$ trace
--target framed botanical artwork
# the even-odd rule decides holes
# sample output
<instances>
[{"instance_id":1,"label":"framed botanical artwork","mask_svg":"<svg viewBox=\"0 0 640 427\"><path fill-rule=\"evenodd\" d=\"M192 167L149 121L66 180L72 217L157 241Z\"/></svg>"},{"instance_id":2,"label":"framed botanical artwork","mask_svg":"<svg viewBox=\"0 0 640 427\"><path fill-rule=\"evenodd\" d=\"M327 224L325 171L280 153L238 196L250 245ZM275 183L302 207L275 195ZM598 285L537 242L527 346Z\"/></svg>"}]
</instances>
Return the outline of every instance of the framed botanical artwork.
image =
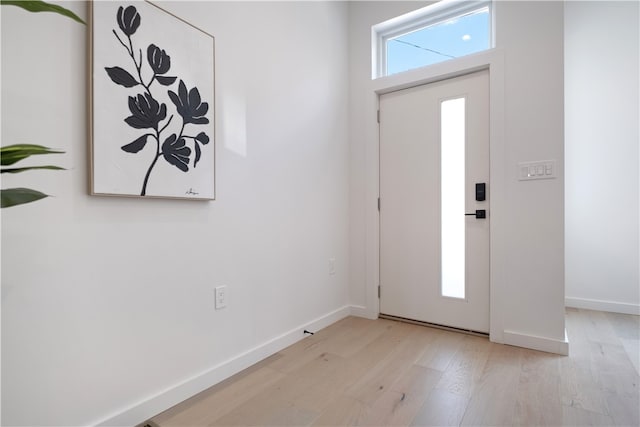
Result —
<instances>
[{"instance_id":1,"label":"framed botanical artwork","mask_svg":"<svg viewBox=\"0 0 640 427\"><path fill-rule=\"evenodd\" d=\"M215 184L214 37L148 1L96 1L90 3L90 86L91 194L211 200L215 199Z\"/></svg>"}]
</instances>

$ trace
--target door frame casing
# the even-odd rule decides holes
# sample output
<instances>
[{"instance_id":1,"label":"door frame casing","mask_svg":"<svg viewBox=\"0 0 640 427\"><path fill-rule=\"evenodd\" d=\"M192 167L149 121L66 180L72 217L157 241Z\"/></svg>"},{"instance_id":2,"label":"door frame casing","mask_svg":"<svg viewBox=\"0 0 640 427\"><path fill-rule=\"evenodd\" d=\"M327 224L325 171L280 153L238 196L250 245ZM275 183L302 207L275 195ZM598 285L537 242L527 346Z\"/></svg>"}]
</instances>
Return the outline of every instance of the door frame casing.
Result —
<instances>
[{"instance_id":1,"label":"door frame casing","mask_svg":"<svg viewBox=\"0 0 640 427\"><path fill-rule=\"evenodd\" d=\"M490 319L490 341L503 343L503 320L506 304L502 297L505 293L504 271L501 267L506 262L505 209L505 181L507 174L505 159L505 86L504 53L502 49L494 48L489 50L425 67L372 80L373 95L371 99L373 111L377 112L379 108L379 97L383 94L452 78L482 70L489 69L489 151L490 171L489 188L491 192L490 253L489 303ZM371 145L367 146L367 177L375 177L374 182L368 182L366 198L367 205L366 228L366 233L374 238L368 239L366 251L366 306L361 309L359 314L371 318L377 318L380 313L378 290L380 283L380 217L377 209L380 192L380 147L379 126L376 113L371 115L371 135L376 135Z\"/></svg>"}]
</instances>

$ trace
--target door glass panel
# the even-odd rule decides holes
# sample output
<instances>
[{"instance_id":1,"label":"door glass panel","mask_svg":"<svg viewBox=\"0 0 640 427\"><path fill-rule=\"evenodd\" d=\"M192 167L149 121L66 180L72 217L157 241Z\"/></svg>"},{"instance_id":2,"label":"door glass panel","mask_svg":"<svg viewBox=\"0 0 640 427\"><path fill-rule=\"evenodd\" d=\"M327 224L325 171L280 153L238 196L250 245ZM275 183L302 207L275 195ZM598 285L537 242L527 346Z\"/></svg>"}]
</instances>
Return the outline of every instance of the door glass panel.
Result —
<instances>
[{"instance_id":1,"label":"door glass panel","mask_svg":"<svg viewBox=\"0 0 640 427\"><path fill-rule=\"evenodd\" d=\"M465 97L441 101L441 263L441 292L443 296L465 299L465 152Z\"/></svg>"}]
</instances>

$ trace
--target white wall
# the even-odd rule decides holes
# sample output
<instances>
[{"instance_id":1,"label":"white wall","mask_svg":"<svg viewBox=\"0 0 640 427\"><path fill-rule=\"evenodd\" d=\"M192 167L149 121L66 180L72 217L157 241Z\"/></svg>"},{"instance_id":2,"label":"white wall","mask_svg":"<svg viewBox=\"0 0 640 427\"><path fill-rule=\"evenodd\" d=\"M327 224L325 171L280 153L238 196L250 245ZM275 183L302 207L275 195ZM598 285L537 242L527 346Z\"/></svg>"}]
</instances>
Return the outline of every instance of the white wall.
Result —
<instances>
[{"instance_id":1,"label":"white wall","mask_svg":"<svg viewBox=\"0 0 640 427\"><path fill-rule=\"evenodd\" d=\"M31 141L62 149L68 153L45 160L69 168L63 172L35 172L3 178L3 187L29 186L56 196L40 202L2 210L2 425L85 425L111 418L130 425L172 404L178 395L195 391L187 385L204 386L248 362L288 342L302 338L302 327L317 319L331 321L348 310L348 208L347 5L333 2L264 3L176 2L163 5L170 11L216 36L217 174L217 201L209 202L88 197L86 101L86 27L52 14L29 14L14 7L2 6L2 144ZM214 312L213 287L223 284L229 287L229 307ZM85 3L64 4L85 17ZM329 276L328 258L335 256L337 273ZM229 368L220 375L207 376L218 366ZM242 355L242 364L227 363Z\"/></svg>"},{"instance_id":2,"label":"white wall","mask_svg":"<svg viewBox=\"0 0 640 427\"><path fill-rule=\"evenodd\" d=\"M491 340L561 352L566 351L564 327L564 188L563 170L558 170L558 179L526 182L517 180L517 162L554 159L563 165L563 2L495 2L496 16L496 47L505 60L500 70L504 92L503 106L504 119L499 128L501 142L496 146L492 139L492 158L502 159L501 163L492 165L492 215L492 275ZM377 229L378 163L377 126L375 122L376 95L374 91L382 85L371 81L371 26L404 12L422 7L424 3L368 2L352 2L350 6L351 143L351 198L350 295L353 303L362 306L361 312L370 317L377 315L378 255ZM406 73L418 77L427 75L419 70ZM388 80L400 81L403 77L392 77ZM440 69L452 68L441 64Z\"/></svg>"},{"instance_id":3,"label":"white wall","mask_svg":"<svg viewBox=\"0 0 640 427\"><path fill-rule=\"evenodd\" d=\"M640 228L639 197L640 193L639 126L640 8L638 2L616 1L573 1L565 3L565 19L566 181L566 289L567 305L571 306L640 314Z\"/></svg>"}]
</instances>

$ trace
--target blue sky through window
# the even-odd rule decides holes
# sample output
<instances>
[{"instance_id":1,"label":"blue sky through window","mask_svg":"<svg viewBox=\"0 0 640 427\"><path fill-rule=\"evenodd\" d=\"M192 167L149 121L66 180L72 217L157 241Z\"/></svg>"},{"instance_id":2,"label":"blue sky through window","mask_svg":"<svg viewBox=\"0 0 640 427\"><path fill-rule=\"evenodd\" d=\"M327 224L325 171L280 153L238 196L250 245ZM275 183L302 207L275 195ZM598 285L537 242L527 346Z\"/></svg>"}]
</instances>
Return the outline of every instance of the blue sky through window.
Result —
<instances>
[{"instance_id":1,"label":"blue sky through window","mask_svg":"<svg viewBox=\"0 0 640 427\"><path fill-rule=\"evenodd\" d=\"M488 8L480 11L426 27L401 36L387 39L386 48L387 75L396 73L466 55L490 48L490 22Z\"/></svg>"}]
</instances>

